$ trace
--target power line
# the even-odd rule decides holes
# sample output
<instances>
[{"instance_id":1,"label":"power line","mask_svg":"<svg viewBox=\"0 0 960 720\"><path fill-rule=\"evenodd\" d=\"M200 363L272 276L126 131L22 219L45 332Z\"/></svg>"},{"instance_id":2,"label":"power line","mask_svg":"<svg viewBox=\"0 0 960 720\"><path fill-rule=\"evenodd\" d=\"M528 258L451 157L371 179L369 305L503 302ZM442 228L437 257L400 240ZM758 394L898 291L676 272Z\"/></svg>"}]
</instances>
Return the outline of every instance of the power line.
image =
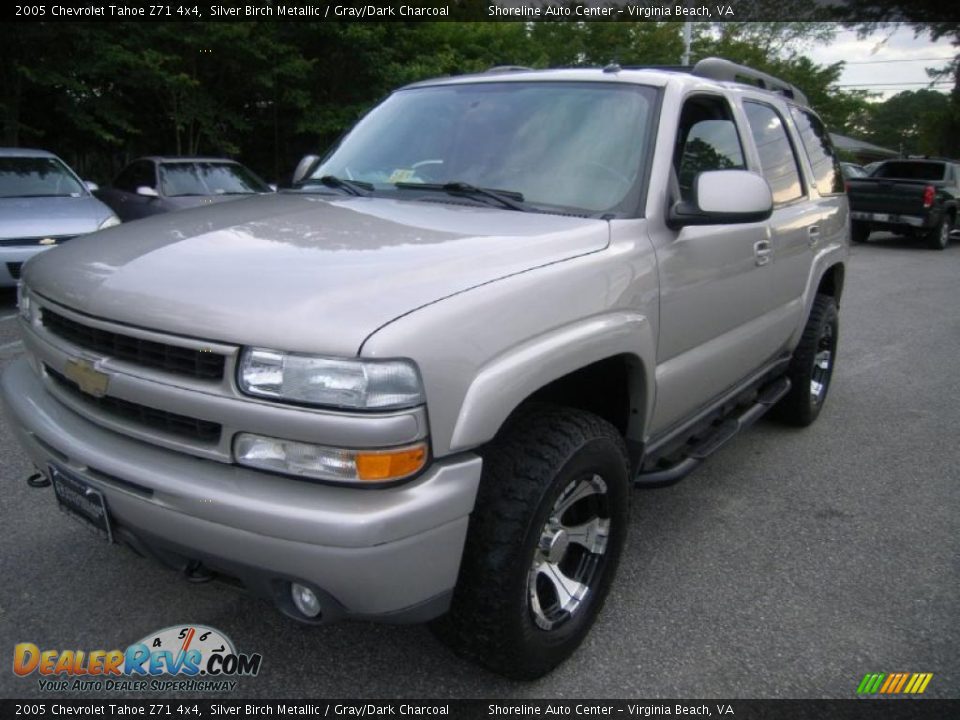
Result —
<instances>
[{"instance_id":1,"label":"power line","mask_svg":"<svg viewBox=\"0 0 960 720\"><path fill-rule=\"evenodd\" d=\"M952 56L950 57L933 57L923 58L901 59L872 60L868 61L844 61L844 65L859 65L908 62L951 61L955 58Z\"/></svg>"},{"instance_id":2,"label":"power line","mask_svg":"<svg viewBox=\"0 0 960 720\"><path fill-rule=\"evenodd\" d=\"M882 83L859 83L839 84L835 87L852 87L859 88L864 87L901 86L919 86L948 85L953 85L953 80L943 80L945 81L921 82L904 82Z\"/></svg>"}]
</instances>

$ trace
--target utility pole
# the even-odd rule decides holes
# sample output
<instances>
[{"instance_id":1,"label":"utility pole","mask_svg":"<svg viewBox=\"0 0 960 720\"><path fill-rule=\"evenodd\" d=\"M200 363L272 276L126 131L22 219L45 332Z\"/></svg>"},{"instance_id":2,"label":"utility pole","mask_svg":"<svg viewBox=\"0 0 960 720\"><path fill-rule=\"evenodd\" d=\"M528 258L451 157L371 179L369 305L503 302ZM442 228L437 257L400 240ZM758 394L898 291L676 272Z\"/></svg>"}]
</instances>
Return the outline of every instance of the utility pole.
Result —
<instances>
[{"instance_id":1,"label":"utility pole","mask_svg":"<svg viewBox=\"0 0 960 720\"><path fill-rule=\"evenodd\" d=\"M684 38L684 50L681 62L681 65L686 66L690 66L691 33L692 31L692 22L686 21L684 24L683 32Z\"/></svg>"}]
</instances>

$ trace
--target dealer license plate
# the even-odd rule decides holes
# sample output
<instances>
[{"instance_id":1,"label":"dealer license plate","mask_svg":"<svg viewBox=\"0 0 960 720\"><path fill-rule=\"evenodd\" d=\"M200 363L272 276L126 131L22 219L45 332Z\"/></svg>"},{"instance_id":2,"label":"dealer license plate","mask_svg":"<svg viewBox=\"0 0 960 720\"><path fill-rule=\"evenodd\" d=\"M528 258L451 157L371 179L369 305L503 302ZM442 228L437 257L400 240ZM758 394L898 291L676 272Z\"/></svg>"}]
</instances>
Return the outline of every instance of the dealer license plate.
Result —
<instances>
[{"instance_id":1,"label":"dealer license plate","mask_svg":"<svg viewBox=\"0 0 960 720\"><path fill-rule=\"evenodd\" d=\"M79 519L92 528L105 539L112 542L112 529L106 502L103 494L75 475L54 465L49 465L50 477L59 506L68 514Z\"/></svg>"}]
</instances>

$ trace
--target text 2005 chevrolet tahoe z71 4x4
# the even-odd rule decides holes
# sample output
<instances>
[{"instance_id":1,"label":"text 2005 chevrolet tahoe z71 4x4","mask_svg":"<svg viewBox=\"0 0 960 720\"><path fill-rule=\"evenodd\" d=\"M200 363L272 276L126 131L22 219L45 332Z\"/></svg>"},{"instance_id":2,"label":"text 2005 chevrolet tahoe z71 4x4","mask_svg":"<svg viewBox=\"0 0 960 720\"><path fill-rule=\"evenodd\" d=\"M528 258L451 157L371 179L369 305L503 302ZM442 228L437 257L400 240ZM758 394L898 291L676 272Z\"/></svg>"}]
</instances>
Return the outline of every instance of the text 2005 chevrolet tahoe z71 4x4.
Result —
<instances>
[{"instance_id":1,"label":"text 2005 chevrolet tahoe z71 4x4","mask_svg":"<svg viewBox=\"0 0 960 720\"><path fill-rule=\"evenodd\" d=\"M230 574L302 622L323 622L345 616L390 621L428 621L459 652L511 677L539 677L572 653L595 619L610 586L627 531L630 489L676 480L770 406L796 425L811 423L822 407L833 369L849 224L846 197L827 134L798 91L767 76L709 59L688 72L622 69L500 72L423 82L392 93L288 192L152 218L76 241L27 263L19 302L26 356L6 370L2 391L22 443L65 506L85 515L108 536L175 564ZM746 74L768 89L734 82Z\"/></svg>"}]
</instances>

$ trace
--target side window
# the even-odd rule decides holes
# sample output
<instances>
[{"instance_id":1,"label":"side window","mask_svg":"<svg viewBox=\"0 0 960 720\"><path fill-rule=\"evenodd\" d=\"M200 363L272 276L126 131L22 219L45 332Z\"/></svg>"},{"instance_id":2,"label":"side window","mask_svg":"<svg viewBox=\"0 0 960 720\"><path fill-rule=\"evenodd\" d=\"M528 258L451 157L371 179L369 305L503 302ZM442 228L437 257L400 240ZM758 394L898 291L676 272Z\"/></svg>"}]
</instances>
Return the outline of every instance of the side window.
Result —
<instances>
[{"instance_id":1,"label":"side window","mask_svg":"<svg viewBox=\"0 0 960 720\"><path fill-rule=\"evenodd\" d=\"M129 193L135 193L137 188L141 186L147 186L156 189L156 182L153 162L146 161L138 161L133 163L123 170L114 181L114 187Z\"/></svg>"},{"instance_id":2,"label":"side window","mask_svg":"<svg viewBox=\"0 0 960 720\"><path fill-rule=\"evenodd\" d=\"M803 189L797 159L780 115L772 106L756 102L748 101L743 105L759 156L762 174L770 185L775 205L785 203L802 197Z\"/></svg>"},{"instance_id":3,"label":"side window","mask_svg":"<svg viewBox=\"0 0 960 720\"><path fill-rule=\"evenodd\" d=\"M818 190L821 195L837 194L844 192L844 184L837 156L827 131L820 119L811 112L795 107L791 107L791 112L813 171L814 181Z\"/></svg>"},{"instance_id":4,"label":"side window","mask_svg":"<svg viewBox=\"0 0 960 720\"><path fill-rule=\"evenodd\" d=\"M674 169L679 186L680 200L691 201L696 175L704 171L745 168L743 151L735 123L725 100L711 96L698 96L687 100L681 113L680 124L674 156Z\"/></svg>"},{"instance_id":5,"label":"side window","mask_svg":"<svg viewBox=\"0 0 960 720\"><path fill-rule=\"evenodd\" d=\"M136 170L135 164L126 167L117 175L113 182L113 187L126 192L134 192L136 186L133 185L134 177Z\"/></svg>"}]
</instances>

